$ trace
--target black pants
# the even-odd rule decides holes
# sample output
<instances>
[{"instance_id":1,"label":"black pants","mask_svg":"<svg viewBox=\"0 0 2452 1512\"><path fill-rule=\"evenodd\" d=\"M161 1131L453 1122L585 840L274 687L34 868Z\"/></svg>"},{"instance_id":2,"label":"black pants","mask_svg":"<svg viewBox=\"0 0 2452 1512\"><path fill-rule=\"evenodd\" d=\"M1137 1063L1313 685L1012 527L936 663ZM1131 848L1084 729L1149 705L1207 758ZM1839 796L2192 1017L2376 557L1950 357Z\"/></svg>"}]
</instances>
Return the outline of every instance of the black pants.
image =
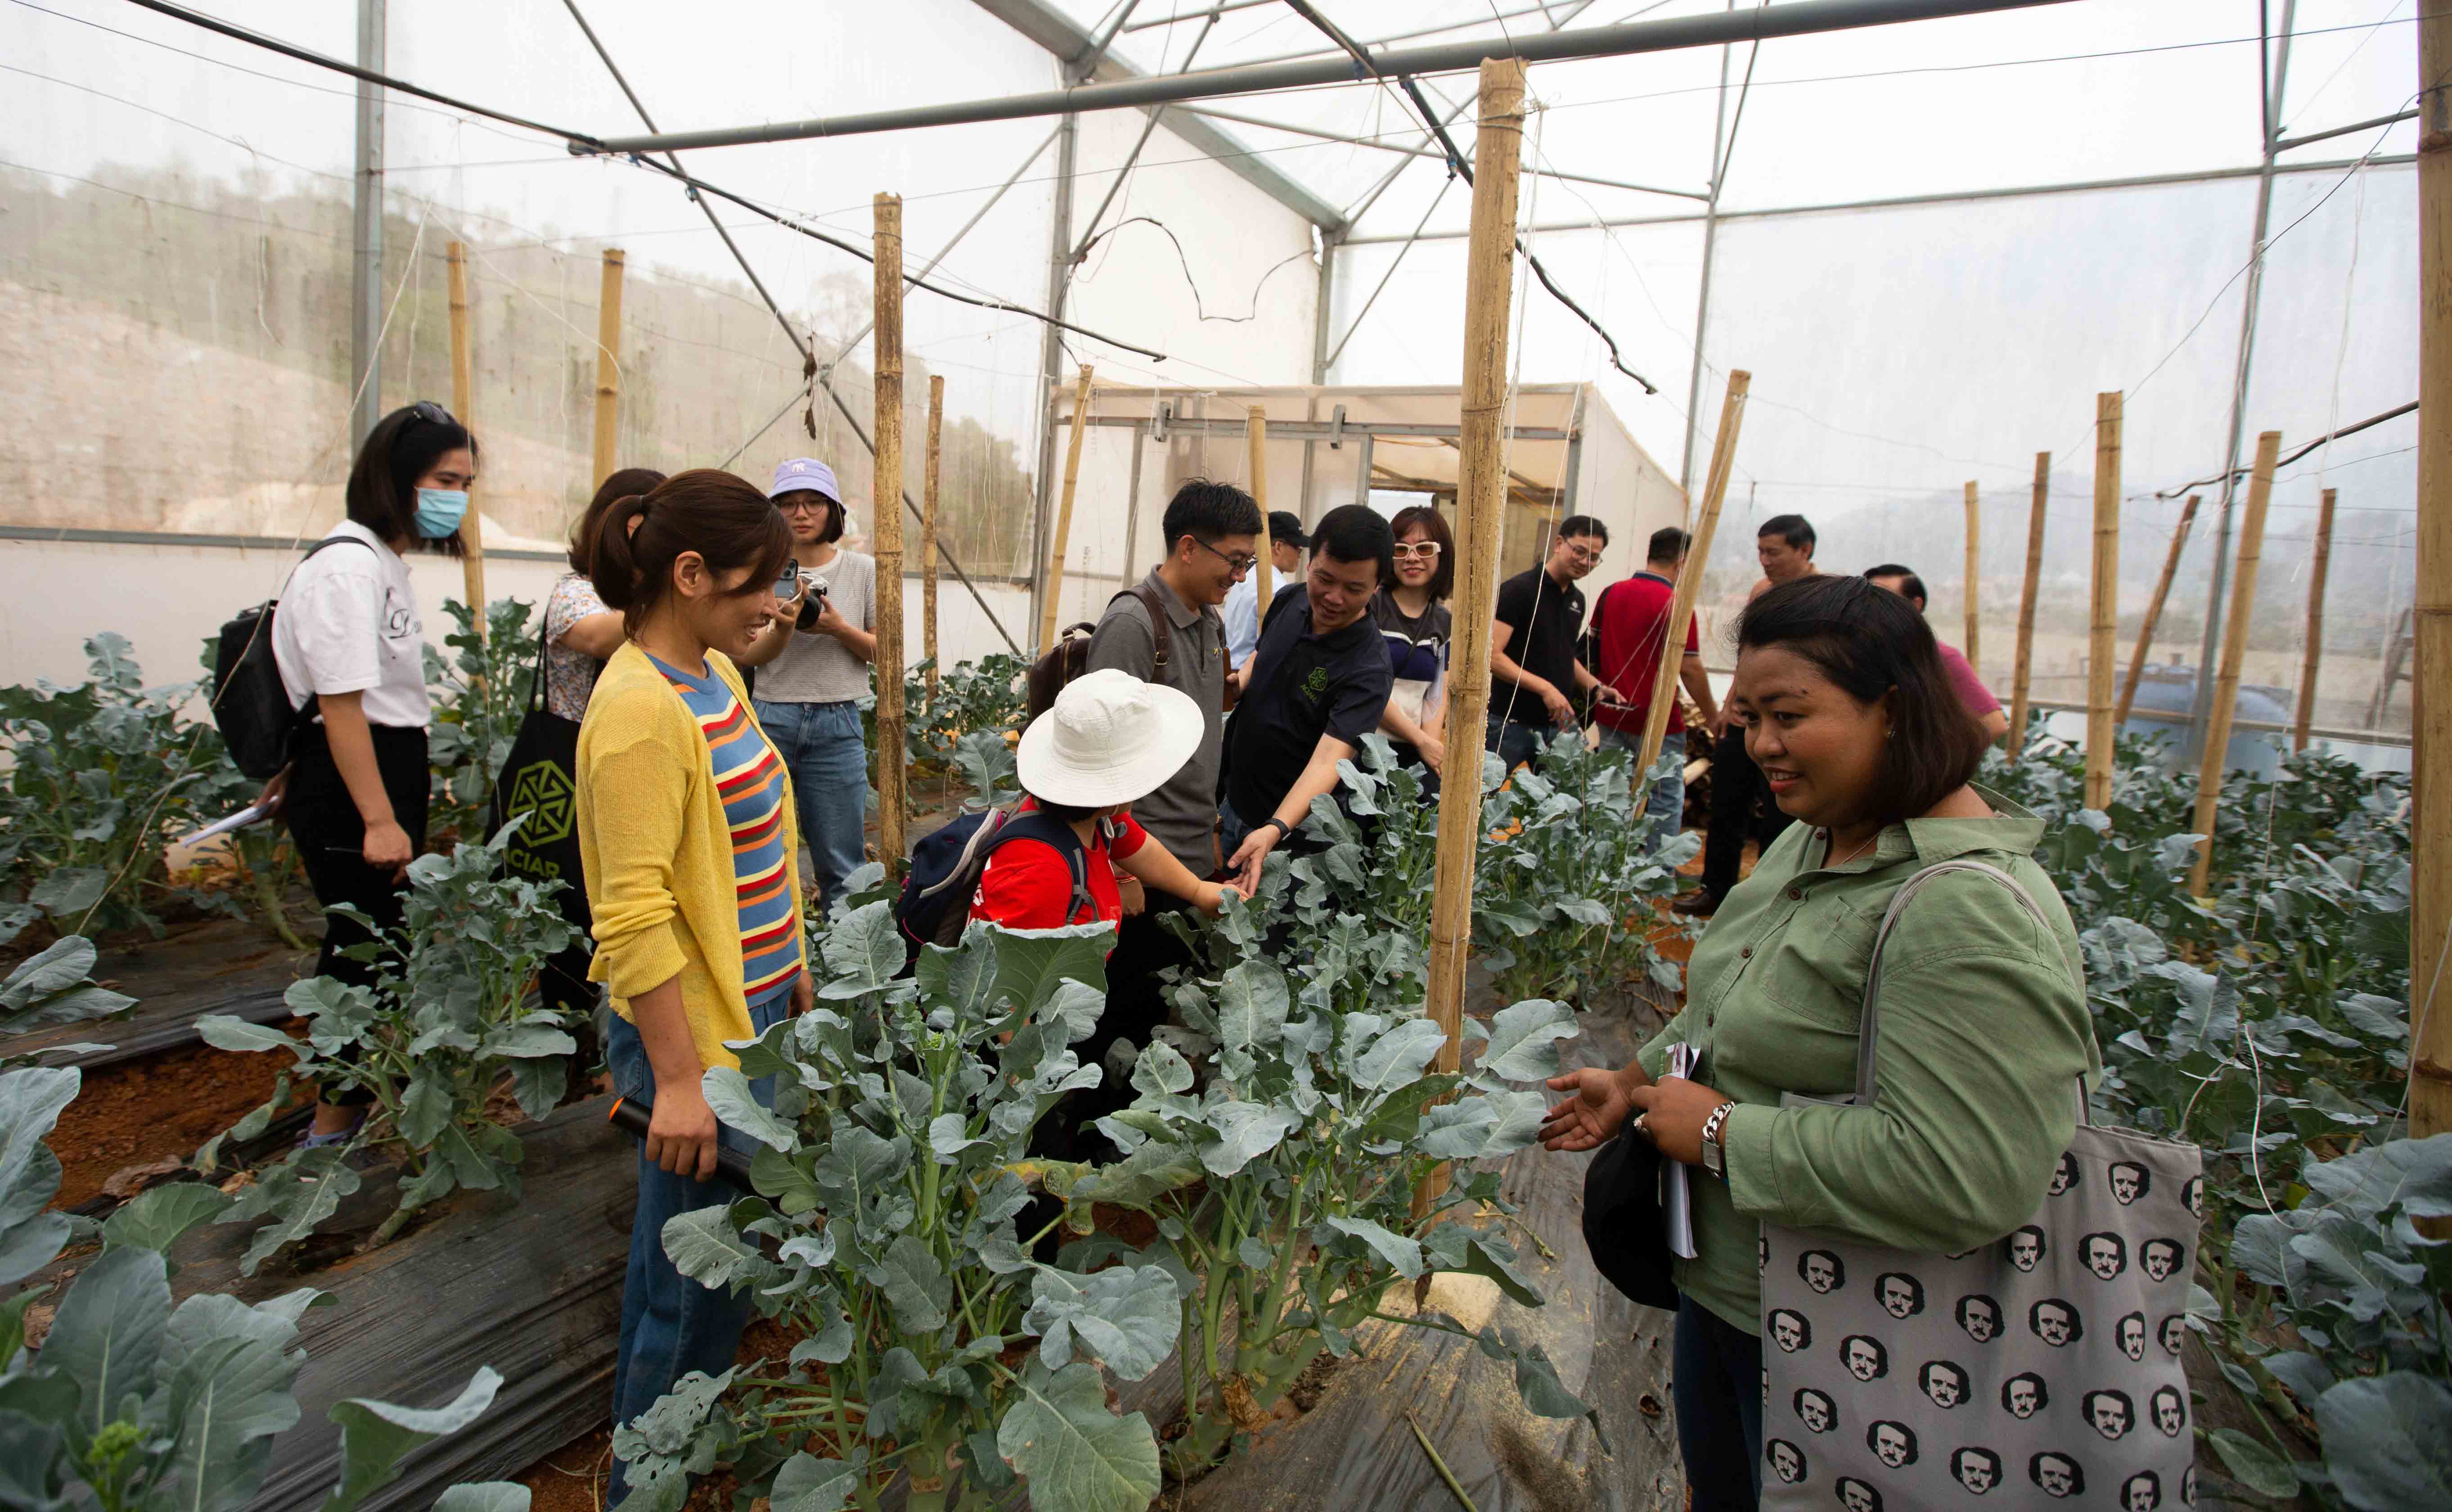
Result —
<instances>
[{"instance_id":1,"label":"black pants","mask_svg":"<svg viewBox=\"0 0 2452 1512\"><path fill-rule=\"evenodd\" d=\"M1689 1298L1681 1297L1672 1338L1672 1392L1680 1448L1690 1488L1691 1512L1751 1512L1759 1499L1763 1455L1762 1404L1762 1350L1759 1337L1736 1328Z\"/></svg>"},{"instance_id":2,"label":"black pants","mask_svg":"<svg viewBox=\"0 0 2452 1512\"><path fill-rule=\"evenodd\" d=\"M1778 809L1760 772L1745 749L1743 729L1732 722L1712 747L1710 805L1700 889L1715 904L1738 882L1744 846L1750 836L1765 851L1793 820Z\"/></svg>"},{"instance_id":3,"label":"black pants","mask_svg":"<svg viewBox=\"0 0 2452 1512\"><path fill-rule=\"evenodd\" d=\"M1121 1041L1146 1049L1156 1029L1169 1022L1161 973L1170 967L1194 965L1193 954L1161 921L1165 915L1192 908L1184 900L1148 889L1144 912L1119 920L1117 941L1107 961L1108 994L1097 1029L1073 1048L1081 1065L1101 1065L1110 1049ZM1117 1158L1111 1143L1094 1128L1097 1120L1130 1106L1137 1095L1128 1079L1106 1072L1097 1087L1068 1093L1039 1127L1052 1126L1049 1153L1069 1160L1103 1161Z\"/></svg>"},{"instance_id":4,"label":"black pants","mask_svg":"<svg viewBox=\"0 0 2452 1512\"><path fill-rule=\"evenodd\" d=\"M403 917L403 894L390 871L369 867L363 857L366 825L331 754L324 726L312 723L302 730L293 747L293 765L283 810L291 838L320 907L351 904L386 932L398 927ZM407 835L413 855L425 846L430 795L426 734L423 729L368 725L378 770L396 821ZM366 928L351 918L326 913L316 974L372 990L379 971L378 964L351 959L341 952L373 939ZM371 1102L371 1093L352 1089L333 1092L326 1100L344 1106Z\"/></svg>"},{"instance_id":5,"label":"black pants","mask_svg":"<svg viewBox=\"0 0 2452 1512\"><path fill-rule=\"evenodd\" d=\"M401 890L389 871L369 867L363 858L366 825L334 759L323 726L311 723L299 735L284 811L289 832L319 905L348 904L362 911L384 931L398 927L403 912ZM413 854L425 850L430 795L426 733L422 729L369 725L378 771L397 823L406 833ZM328 915L316 972L348 984L372 987L377 966L348 958L340 952L373 937L351 918Z\"/></svg>"}]
</instances>

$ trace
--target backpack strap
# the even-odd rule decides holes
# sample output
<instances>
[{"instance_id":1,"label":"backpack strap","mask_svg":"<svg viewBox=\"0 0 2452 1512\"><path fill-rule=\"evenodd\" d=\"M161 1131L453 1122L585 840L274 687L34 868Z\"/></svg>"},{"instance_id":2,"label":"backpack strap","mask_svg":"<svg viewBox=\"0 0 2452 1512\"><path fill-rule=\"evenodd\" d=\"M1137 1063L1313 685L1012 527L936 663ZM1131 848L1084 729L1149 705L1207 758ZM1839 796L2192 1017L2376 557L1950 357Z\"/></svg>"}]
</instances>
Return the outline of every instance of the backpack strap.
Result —
<instances>
[{"instance_id":1,"label":"backpack strap","mask_svg":"<svg viewBox=\"0 0 2452 1512\"><path fill-rule=\"evenodd\" d=\"M293 713L291 723L285 740L285 756L287 747L294 743L300 733L311 725L320 713L319 696L310 688L309 695ZM357 544L372 552L374 546L357 536L335 534L325 537L306 551L285 580L282 592L287 595L289 581L294 579L295 572L314 556L330 546L346 543Z\"/></svg>"},{"instance_id":2,"label":"backpack strap","mask_svg":"<svg viewBox=\"0 0 2452 1512\"><path fill-rule=\"evenodd\" d=\"M1153 675L1148 680L1163 684L1170 660L1171 634L1168 617L1157 593L1144 583L1116 595L1118 599L1128 597L1135 599L1144 607L1151 624L1155 649Z\"/></svg>"},{"instance_id":3,"label":"backpack strap","mask_svg":"<svg viewBox=\"0 0 2452 1512\"><path fill-rule=\"evenodd\" d=\"M1068 926L1077 913L1086 909L1096 917L1096 904L1087 888L1088 854L1070 824L1038 811L1013 814L999 825L980 861L982 871L996 851L1013 839L1035 839L1056 850L1066 862L1073 886L1064 917Z\"/></svg>"}]
</instances>

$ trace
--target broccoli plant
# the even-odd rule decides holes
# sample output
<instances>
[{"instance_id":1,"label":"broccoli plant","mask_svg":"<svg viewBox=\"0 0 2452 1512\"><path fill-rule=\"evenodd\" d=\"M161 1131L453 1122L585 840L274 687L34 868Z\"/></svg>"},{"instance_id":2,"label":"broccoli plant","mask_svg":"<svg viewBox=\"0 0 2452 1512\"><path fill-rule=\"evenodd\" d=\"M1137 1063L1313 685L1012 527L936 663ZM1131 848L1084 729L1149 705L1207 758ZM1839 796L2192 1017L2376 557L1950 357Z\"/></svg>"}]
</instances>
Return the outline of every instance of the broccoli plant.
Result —
<instances>
[{"instance_id":1,"label":"broccoli plant","mask_svg":"<svg viewBox=\"0 0 2452 1512\"><path fill-rule=\"evenodd\" d=\"M437 790L429 822L433 832L471 842L484 835L493 784L516 739L530 699L543 620L530 629L531 604L501 599L487 606L482 635L469 605L447 599L443 607L456 628L444 638L453 654L448 659L429 646L424 648L425 677L435 704L427 756Z\"/></svg>"},{"instance_id":2,"label":"broccoli plant","mask_svg":"<svg viewBox=\"0 0 2452 1512\"><path fill-rule=\"evenodd\" d=\"M301 1316L324 1298L309 1287L257 1305L204 1292L173 1305L168 1250L181 1235L231 1203L214 1188L189 1183L153 1188L118 1210L99 1229L104 1248L69 1284L39 1350L26 1344L26 1311L51 1287L23 1287L0 1303L0 1504L31 1512L173 1512L178 1509L244 1507L253 1501L270 1464L271 1439L301 1419L292 1387L306 1354L295 1346ZM54 1259L72 1234L71 1220L45 1208L56 1192L63 1168L43 1140L81 1086L75 1069L22 1068L0 1072L0 1287L17 1284ZM338 1479L323 1512L348 1512L391 1480L409 1450L470 1424L489 1407L502 1378L482 1366L458 1398L439 1409L416 1409L361 1398L337 1404L329 1415L341 1427ZM525 1488L499 1483L449 1488L435 1504L447 1512L525 1512Z\"/></svg>"},{"instance_id":3,"label":"broccoli plant","mask_svg":"<svg viewBox=\"0 0 2452 1512\"><path fill-rule=\"evenodd\" d=\"M40 1054L70 1053L108 1049L95 1044L58 1045L33 1055L11 1055L6 1048L9 1039L45 1028L122 1016L135 1006L136 999L97 986L90 977L98 953L89 940L72 934L20 963L0 985L0 1070L36 1063Z\"/></svg>"},{"instance_id":4,"label":"broccoli plant","mask_svg":"<svg viewBox=\"0 0 2452 1512\"><path fill-rule=\"evenodd\" d=\"M398 1207L368 1242L387 1241L417 1209L459 1188L517 1190L521 1141L487 1114L488 1098L506 1073L519 1107L529 1118L542 1117L561 1101L574 1041L561 1013L528 1006L528 987L541 964L575 935L552 896L564 883L535 883L500 870L498 854L515 829L507 825L491 844L422 856L409 865L403 927L351 952L380 964L374 990L319 977L293 984L285 996L309 1025L305 1038L221 1014L197 1020L205 1042L227 1051L282 1051L294 1055L269 1100L199 1152L199 1164L210 1167L224 1138L254 1139L287 1100L292 1075L326 1089L356 1089L370 1098L366 1119L347 1143L302 1149L256 1180L219 1222L267 1220L242 1262L247 1274L282 1246L310 1234L360 1183L352 1154L371 1147L403 1158Z\"/></svg>"},{"instance_id":5,"label":"broccoli plant","mask_svg":"<svg viewBox=\"0 0 2452 1512\"><path fill-rule=\"evenodd\" d=\"M1322 1349L1345 1356L1353 1328L1372 1318L1462 1332L1512 1365L1528 1406L1544 1416L1588 1416L1540 1351L1493 1323L1477 1335L1431 1314L1394 1315L1382 1306L1393 1287L1448 1270L1484 1275L1525 1306L1543 1300L1513 1269L1514 1250L1495 1229L1461 1220L1475 1212L1505 1216L1498 1173L1473 1165L1527 1147L1536 1136L1546 1099L1508 1084L1557 1074L1557 1040L1574 1033L1572 1011L1553 1001L1522 1002L1466 1031L1485 1043L1471 1075L1433 1070L1446 1034L1421 1012L1423 956L1400 935L1346 913L1277 952L1262 946L1277 926L1266 890L1257 904L1230 896L1216 931L1224 972L1178 984L1174 1002L1192 1029L1143 1047L1131 1070L1137 1102L1099 1123L1124 1158L1094 1170L1051 1173L1079 1232L1098 1202L1151 1215L1159 1236L1147 1255L1127 1255L1104 1237L1078 1246L1081 1265L1118 1258L1146 1268L1153 1260L1178 1277L1181 1385L1189 1431L1171 1446L1185 1473L1199 1467L1257 1423ZM1210 1075L1196 1095L1196 1069L1175 1046L1191 1044ZM1443 1188L1434 1173L1452 1161L1453 1181Z\"/></svg>"},{"instance_id":6,"label":"broccoli plant","mask_svg":"<svg viewBox=\"0 0 2452 1512\"><path fill-rule=\"evenodd\" d=\"M147 690L128 640L107 630L85 641L90 677L79 686L0 687L0 743L9 770L0 793L0 945L42 923L62 933L136 927L162 933L156 910L169 900L191 901L167 875L163 854L174 837L194 828L208 776L222 760L217 733L183 717L193 683Z\"/></svg>"},{"instance_id":7,"label":"broccoli plant","mask_svg":"<svg viewBox=\"0 0 2452 1512\"><path fill-rule=\"evenodd\" d=\"M890 907L880 901L843 911L824 938L820 1007L737 1046L742 1065L705 1073L707 1101L724 1122L762 1142L751 1170L760 1196L675 1217L662 1230L664 1248L679 1270L708 1286L749 1289L761 1310L805 1334L783 1363L688 1379L614 1438L633 1492L625 1507L668 1512L682 1505L690 1476L728 1461L744 1492L808 1512L878 1504L890 1479L907 1470L909 1508L979 1506L1027 1478L1031 1504L1044 1512L1139 1512L1159 1490L1157 1445L1145 1418L1110 1411L1100 1366L1129 1380L1149 1375L1174 1347L1181 1273L1155 1262L1085 1273L1035 1262L1031 1250L1063 1217L1032 1209L1032 1185L1043 1172L1026 1154L1032 1128L1064 1092L1100 1080L1068 1047L1093 1028L1102 1004L1107 926L1014 933L974 923L956 949L928 946L910 977ZM749 1080L773 1076L772 1111L750 1095Z\"/></svg>"}]
</instances>

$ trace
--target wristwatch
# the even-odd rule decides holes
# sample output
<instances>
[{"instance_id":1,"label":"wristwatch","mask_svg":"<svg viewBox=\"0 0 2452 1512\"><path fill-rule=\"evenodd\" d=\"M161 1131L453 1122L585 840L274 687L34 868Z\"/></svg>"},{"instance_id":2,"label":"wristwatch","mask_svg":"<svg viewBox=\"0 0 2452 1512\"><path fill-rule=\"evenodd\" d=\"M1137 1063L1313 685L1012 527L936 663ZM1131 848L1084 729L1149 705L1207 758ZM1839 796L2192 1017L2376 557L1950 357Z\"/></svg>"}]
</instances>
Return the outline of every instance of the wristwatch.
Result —
<instances>
[{"instance_id":1,"label":"wristwatch","mask_svg":"<svg viewBox=\"0 0 2452 1512\"><path fill-rule=\"evenodd\" d=\"M1282 820L1273 815L1251 828L1251 833L1256 833L1257 829L1264 827L1275 827L1278 832L1280 842L1291 834L1291 828Z\"/></svg>"},{"instance_id":2,"label":"wristwatch","mask_svg":"<svg viewBox=\"0 0 2452 1512\"><path fill-rule=\"evenodd\" d=\"M1721 1141L1723 1128L1730 1113L1738 1105L1732 1100L1721 1102L1709 1115L1701 1131L1701 1165L1710 1175L1726 1179L1725 1149Z\"/></svg>"}]
</instances>

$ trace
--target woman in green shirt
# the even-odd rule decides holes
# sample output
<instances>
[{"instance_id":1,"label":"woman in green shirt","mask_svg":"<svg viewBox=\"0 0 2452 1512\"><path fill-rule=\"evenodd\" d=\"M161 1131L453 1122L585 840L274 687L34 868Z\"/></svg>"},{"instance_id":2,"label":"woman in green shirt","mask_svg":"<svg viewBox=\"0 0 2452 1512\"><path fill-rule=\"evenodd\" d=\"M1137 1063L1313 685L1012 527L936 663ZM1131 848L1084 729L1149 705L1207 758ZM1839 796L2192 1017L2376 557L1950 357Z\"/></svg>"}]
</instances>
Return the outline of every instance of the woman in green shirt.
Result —
<instances>
[{"instance_id":1,"label":"woman in green shirt","mask_svg":"<svg viewBox=\"0 0 2452 1512\"><path fill-rule=\"evenodd\" d=\"M1770 589L1745 610L1729 708L1791 827L1725 901L1691 962L1687 1007L1625 1070L1584 1069L1549 1084L1571 1096L1550 1110L1542 1138L1550 1149L1588 1150L1612 1137L1631 1115L1666 1156L1690 1165L1696 1257L1675 1263L1674 1403L1694 1512L1754 1506L1762 1470L1758 1249L1761 1223L1825 1229L1888 1247L1957 1253L2006 1235L2034 1209L2075 1127L2074 1081L2099 1068L2075 932L2052 884L2031 858L2042 821L1970 783L1985 744L1949 683L1928 628L1907 601L1857 578L1815 576ZM1853 1090L1863 988L1874 933L1896 888L1920 870L1957 855L1980 858L2019 879L2050 924L2040 926L1998 881L1962 871L1927 884L1885 945L1877 1106L1782 1108L1783 1092L1839 1097ZM1663 1075L1671 1045L1696 1051L1693 1079Z\"/></svg>"}]
</instances>

